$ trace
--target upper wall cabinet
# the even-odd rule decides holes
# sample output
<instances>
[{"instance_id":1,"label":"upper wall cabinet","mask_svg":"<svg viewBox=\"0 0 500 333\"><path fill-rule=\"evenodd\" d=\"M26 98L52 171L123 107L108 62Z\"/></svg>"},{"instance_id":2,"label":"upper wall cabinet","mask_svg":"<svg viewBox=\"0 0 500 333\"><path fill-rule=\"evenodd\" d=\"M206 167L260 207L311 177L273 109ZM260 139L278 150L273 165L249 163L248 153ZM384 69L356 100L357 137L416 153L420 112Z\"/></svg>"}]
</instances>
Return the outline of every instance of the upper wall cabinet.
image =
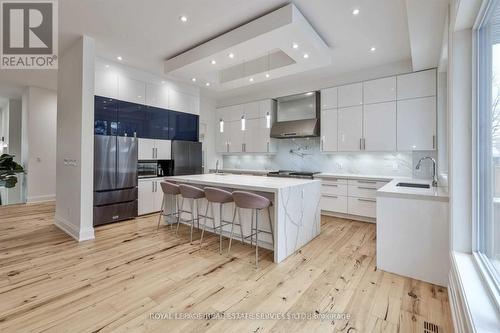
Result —
<instances>
[{"instance_id":1,"label":"upper wall cabinet","mask_svg":"<svg viewBox=\"0 0 500 333\"><path fill-rule=\"evenodd\" d=\"M430 97L426 98L420 98L403 100L397 102L397 145L398 151L427 150L434 150L436 147L436 97Z\"/></svg>"},{"instance_id":2,"label":"upper wall cabinet","mask_svg":"<svg viewBox=\"0 0 500 333\"><path fill-rule=\"evenodd\" d=\"M145 104L146 86L145 82L125 77L119 77L118 84L118 99L129 102L141 104Z\"/></svg>"},{"instance_id":3,"label":"upper wall cabinet","mask_svg":"<svg viewBox=\"0 0 500 333\"><path fill-rule=\"evenodd\" d=\"M341 108L338 109L338 151L344 151L349 152L362 150L361 141L363 134L363 106L353 106L355 107Z\"/></svg>"},{"instance_id":4,"label":"upper wall cabinet","mask_svg":"<svg viewBox=\"0 0 500 333\"><path fill-rule=\"evenodd\" d=\"M169 90L166 85L162 85L147 83L146 86L146 105L165 109L169 109Z\"/></svg>"},{"instance_id":5,"label":"upper wall cabinet","mask_svg":"<svg viewBox=\"0 0 500 333\"><path fill-rule=\"evenodd\" d=\"M111 71L96 71L95 76L95 95L107 97L117 99L119 98L118 93L118 75Z\"/></svg>"},{"instance_id":6,"label":"upper wall cabinet","mask_svg":"<svg viewBox=\"0 0 500 333\"><path fill-rule=\"evenodd\" d=\"M169 94L168 98L169 102L168 101L169 106L168 108L175 111L185 112L195 114L199 114L199 109L198 111L199 106L197 101L197 97L189 94L172 89L169 89Z\"/></svg>"},{"instance_id":7,"label":"upper wall cabinet","mask_svg":"<svg viewBox=\"0 0 500 333\"><path fill-rule=\"evenodd\" d=\"M249 103L243 104L243 115L244 115L246 119L252 119L259 118L260 114L260 103L258 102L251 102L253 103Z\"/></svg>"},{"instance_id":8,"label":"upper wall cabinet","mask_svg":"<svg viewBox=\"0 0 500 333\"><path fill-rule=\"evenodd\" d=\"M397 124L396 101L391 102L379 103L365 105L363 112L363 150L370 151L396 151Z\"/></svg>"},{"instance_id":9,"label":"upper wall cabinet","mask_svg":"<svg viewBox=\"0 0 500 333\"><path fill-rule=\"evenodd\" d=\"M362 83L354 83L356 84L351 84L338 87L338 107L343 107L358 106L363 104L363 87Z\"/></svg>"},{"instance_id":10,"label":"upper wall cabinet","mask_svg":"<svg viewBox=\"0 0 500 333\"><path fill-rule=\"evenodd\" d=\"M385 102L394 101L396 100L396 77L389 77L385 78L363 82L363 100L364 104L369 104Z\"/></svg>"},{"instance_id":11,"label":"upper wall cabinet","mask_svg":"<svg viewBox=\"0 0 500 333\"><path fill-rule=\"evenodd\" d=\"M398 100L414 98L434 96L436 95L436 69L430 69L432 70L427 70L403 75L397 76L397 98Z\"/></svg>"},{"instance_id":12,"label":"upper wall cabinet","mask_svg":"<svg viewBox=\"0 0 500 333\"><path fill-rule=\"evenodd\" d=\"M338 90L337 86L332 88L324 89L321 90L321 107L322 109L326 109L337 108L338 106Z\"/></svg>"},{"instance_id":13,"label":"upper wall cabinet","mask_svg":"<svg viewBox=\"0 0 500 333\"><path fill-rule=\"evenodd\" d=\"M94 113L94 134L99 135L117 135L118 125L118 106L119 102L118 100L106 97L96 96L94 98L95 115Z\"/></svg>"}]
</instances>

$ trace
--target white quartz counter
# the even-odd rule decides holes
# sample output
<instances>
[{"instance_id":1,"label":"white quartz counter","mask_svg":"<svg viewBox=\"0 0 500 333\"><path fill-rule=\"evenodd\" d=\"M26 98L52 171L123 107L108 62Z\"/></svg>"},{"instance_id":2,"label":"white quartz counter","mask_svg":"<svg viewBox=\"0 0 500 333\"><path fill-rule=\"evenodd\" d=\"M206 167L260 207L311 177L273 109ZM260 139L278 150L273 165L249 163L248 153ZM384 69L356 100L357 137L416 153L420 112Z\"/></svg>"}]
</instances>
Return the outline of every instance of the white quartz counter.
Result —
<instances>
[{"instance_id":1,"label":"white quartz counter","mask_svg":"<svg viewBox=\"0 0 500 333\"><path fill-rule=\"evenodd\" d=\"M381 188L377 191L377 197L391 197L426 200L445 201L445 202L449 201L448 188L440 186L436 187L431 186L432 181L419 179L398 178L394 179L386 185ZM414 183L423 184L427 184L431 185L429 189L423 188L417 188L396 186L400 182Z\"/></svg>"},{"instance_id":2,"label":"white quartz counter","mask_svg":"<svg viewBox=\"0 0 500 333\"><path fill-rule=\"evenodd\" d=\"M202 174L198 175L193 175L168 177L169 180L180 182L223 187L244 189L256 191L274 192L280 189L297 186L301 186L313 183L320 183L320 180L303 179L276 177L266 177L251 175L219 174Z\"/></svg>"},{"instance_id":3,"label":"white quartz counter","mask_svg":"<svg viewBox=\"0 0 500 333\"><path fill-rule=\"evenodd\" d=\"M269 235L263 234L259 241L260 245L274 251L274 262L280 262L294 253L320 234L320 214L321 180L272 177L265 177L252 175L216 174L203 174L201 175L192 175L167 177L167 180L200 187L211 186L232 190L236 189L256 192L269 198L272 202L270 209L270 220L265 210L258 213L262 215L259 219L259 228L267 228L267 230L274 230L274 239ZM250 231L252 216L248 210L244 210L241 215L243 234L248 235ZM224 220L232 220L233 203L224 204L227 216ZM216 209L214 214L217 225L221 222ZM201 212L207 204L205 199L201 199ZM227 230L223 229L223 233L227 234Z\"/></svg>"}]
</instances>

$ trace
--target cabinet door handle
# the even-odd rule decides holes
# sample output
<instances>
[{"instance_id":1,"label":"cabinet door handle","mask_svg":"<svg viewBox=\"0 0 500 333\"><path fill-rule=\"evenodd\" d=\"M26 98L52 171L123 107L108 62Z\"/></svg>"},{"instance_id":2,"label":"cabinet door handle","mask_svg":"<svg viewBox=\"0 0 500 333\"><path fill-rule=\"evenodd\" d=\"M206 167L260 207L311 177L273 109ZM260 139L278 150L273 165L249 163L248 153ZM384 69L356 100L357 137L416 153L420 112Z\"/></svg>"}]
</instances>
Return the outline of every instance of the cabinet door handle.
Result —
<instances>
[{"instance_id":1,"label":"cabinet door handle","mask_svg":"<svg viewBox=\"0 0 500 333\"><path fill-rule=\"evenodd\" d=\"M432 138L432 148L435 149L436 149L436 135L433 135Z\"/></svg>"},{"instance_id":2,"label":"cabinet door handle","mask_svg":"<svg viewBox=\"0 0 500 333\"><path fill-rule=\"evenodd\" d=\"M359 141L359 150L362 150L362 138L360 138Z\"/></svg>"},{"instance_id":3,"label":"cabinet door handle","mask_svg":"<svg viewBox=\"0 0 500 333\"><path fill-rule=\"evenodd\" d=\"M152 148L152 158L154 158L154 148Z\"/></svg>"},{"instance_id":4,"label":"cabinet door handle","mask_svg":"<svg viewBox=\"0 0 500 333\"><path fill-rule=\"evenodd\" d=\"M364 184L374 184L378 183L375 181L363 180L359 180L356 182Z\"/></svg>"},{"instance_id":5,"label":"cabinet door handle","mask_svg":"<svg viewBox=\"0 0 500 333\"><path fill-rule=\"evenodd\" d=\"M377 190L377 189L372 187L368 187L358 186L358 189L371 190Z\"/></svg>"},{"instance_id":6,"label":"cabinet door handle","mask_svg":"<svg viewBox=\"0 0 500 333\"><path fill-rule=\"evenodd\" d=\"M361 139L363 140L363 150L366 150L366 139L365 138Z\"/></svg>"},{"instance_id":7,"label":"cabinet door handle","mask_svg":"<svg viewBox=\"0 0 500 333\"><path fill-rule=\"evenodd\" d=\"M376 199L366 199L358 198L358 201L367 202L376 202Z\"/></svg>"},{"instance_id":8,"label":"cabinet door handle","mask_svg":"<svg viewBox=\"0 0 500 333\"><path fill-rule=\"evenodd\" d=\"M338 199L338 196L325 194L322 194L322 196L332 198Z\"/></svg>"},{"instance_id":9,"label":"cabinet door handle","mask_svg":"<svg viewBox=\"0 0 500 333\"><path fill-rule=\"evenodd\" d=\"M267 144L267 152L269 152L270 151L269 146L269 142L267 142L266 146Z\"/></svg>"},{"instance_id":10,"label":"cabinet door handle","mask_svg":"<svg viewBox=\"0 0 500 333\"><path fill-rule=\"evenodd\" d=\"M320 150L323 151L324 151L324 137L322 137L321 140L321 146Z\"/></svg>"},{"instance_id":11,"label":"cabinet door handle","mask_svg":"<svg viewBox=\"0 0 500 333\"><path fill-rule=\"evenodd\" d=\"M154 180L152 183L152 192L154 192Z\"/></svg>"},{"instance_id":12,"label":"cabinet door handle","mask_svg":"<svg viewBox=\"0 0 500 333\"><path fill-rule=\"evenodd\" d=\"M338 187L338 185L334 184L322 184L322 186L333 187Z\"/></svg>"}]
</instances>

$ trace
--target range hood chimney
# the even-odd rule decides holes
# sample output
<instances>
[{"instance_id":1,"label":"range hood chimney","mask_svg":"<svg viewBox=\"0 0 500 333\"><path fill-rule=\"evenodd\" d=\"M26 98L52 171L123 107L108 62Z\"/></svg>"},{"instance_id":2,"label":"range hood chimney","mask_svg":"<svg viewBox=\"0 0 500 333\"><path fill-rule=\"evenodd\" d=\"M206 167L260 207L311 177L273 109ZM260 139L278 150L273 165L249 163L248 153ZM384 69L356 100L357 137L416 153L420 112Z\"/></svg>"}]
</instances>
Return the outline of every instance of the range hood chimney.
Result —
<instances>
[{"instance_id":1,"label":"range hood chimney","mask_svg":"<svg viewBox=\"0 0 500 333\"><path fill-rule=\"evenodd\" d=\"M290 96L281 97L277 99L278 108L277 115L277 121L272 125L270 136L278 139L295 138L318 137L320 134L320 92L309 92Z\"/></svg>"}]
</instances>

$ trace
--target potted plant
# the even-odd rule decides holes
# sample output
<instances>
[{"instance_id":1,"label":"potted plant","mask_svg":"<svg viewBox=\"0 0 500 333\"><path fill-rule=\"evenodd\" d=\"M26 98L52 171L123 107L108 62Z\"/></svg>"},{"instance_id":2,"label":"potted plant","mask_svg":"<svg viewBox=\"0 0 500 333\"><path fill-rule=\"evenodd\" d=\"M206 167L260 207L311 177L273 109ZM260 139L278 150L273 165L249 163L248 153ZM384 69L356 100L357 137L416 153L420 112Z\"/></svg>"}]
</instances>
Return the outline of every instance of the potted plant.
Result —
<instances>
[{"instance_id":1,"label":"potted plant","mask_svg":"<svg viewBox=\"0 0 500 333\"><path fill-rule=\"evenodd\" d=\"M0 157L0 187L13 188L16 184L18 180L16 176L20 173L24 173L24 168L13 160L14 156L7 154L2 154ZM0 206L1 204L1 196L0 199Z\"/></svg>"}]
</instances>

